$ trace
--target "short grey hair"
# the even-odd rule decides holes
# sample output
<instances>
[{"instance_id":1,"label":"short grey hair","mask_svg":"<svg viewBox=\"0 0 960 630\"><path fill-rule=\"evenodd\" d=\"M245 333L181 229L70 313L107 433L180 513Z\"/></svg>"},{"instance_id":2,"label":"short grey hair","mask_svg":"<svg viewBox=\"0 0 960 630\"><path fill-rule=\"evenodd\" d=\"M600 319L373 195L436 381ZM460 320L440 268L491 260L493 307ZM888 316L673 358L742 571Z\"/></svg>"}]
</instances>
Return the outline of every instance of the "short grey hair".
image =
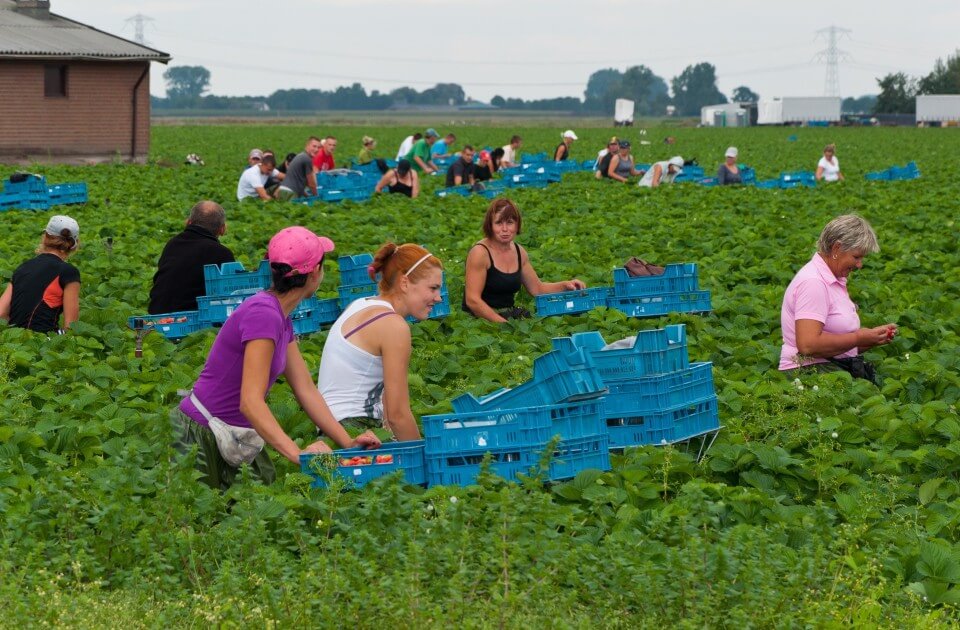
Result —
<instances>
[{"instance_id":1,"label":"short grey hair","mask_svg":"<svg viewBox=\"0 0 960 630\"><path fill-rule=\"evenodd\" d=\"M880 248L874 230L864 218L854 214L848 214L836 217L826 225L820 235L817 245L819 253L826 256L831 254L835 245L839 244L841 251L855 251L864 255L878 252Z\"/></svg>"},{"instance_id":2,"label":"short grey hair","mask_svg":"<svg viewBox=\"0 0 960 630\"><path fill-rule=\"evenodd\" d=\"M209 200L205 200L197 203L191 210L188 220L189 224L198 226L207 230L214 234L218 234L225 225L225 211L218 203Z\"/></svg>"}]
</instances>

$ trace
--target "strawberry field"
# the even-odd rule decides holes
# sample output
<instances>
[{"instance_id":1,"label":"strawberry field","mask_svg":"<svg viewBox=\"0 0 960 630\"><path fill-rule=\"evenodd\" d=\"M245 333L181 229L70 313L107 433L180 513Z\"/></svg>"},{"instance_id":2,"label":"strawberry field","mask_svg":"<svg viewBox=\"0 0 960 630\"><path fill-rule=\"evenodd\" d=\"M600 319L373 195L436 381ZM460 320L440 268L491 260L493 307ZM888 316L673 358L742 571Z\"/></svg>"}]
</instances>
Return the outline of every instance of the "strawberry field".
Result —
<instances>
[{"instance_id":1,"label":"strawberry field","mask_svg":"<svg viewBox=\"0 0 960 630\"><path fill-rule=\"evenodd\" d=\"M339 626L592 627L645 626L718 627L833 626L939 627L956 623L960 594L960 322L957 202L960 197L960 136L947 129L849 129L629 130L638 163L680 154L714 170L728 144L764 179L787 170L813 170L824 144L835 141L846 182L810 189L705 188L691 183L650 190L595 181L590 173L573 173L544 190L519 190L513 196L524 216L521 241L544 279L579 277L590 286L611 284L611 270L633 254L658 263L698 262L701 286L712 291L713 313L636 320L612 310L495 325L460 314L463 260L479 236L485 198L434 197L442 178L427 178L420 199L386 195L361 203L316 206L234 201L237 181L250 147L299 152L307 135L332 131L301 127L155 127L149 166L44 167L48 182L88 182L90 203L55 209L80 221L82 247L73 259L82 277L80 322L66 335L50 338L2 326L0 332L0 624L106 626ZM262 257L273 232L297 223L334 238L339 254L370 252L386 239L423 243L445 262L454 314L413 326L411 397L415 415L450 411L450 399L464 392L480 394L529 379L533 359L550 349L550 338L595 329L611 340L673 323L686 323L691 360L713 361L723 432L702 462L680 449L645 447L614 458L614 470L547 486L533 476L518 486L487 476L475 487L410 488L391 478L360 491L314 491L308 478L277 456L278 481L266 487L245 479L223 495L197 482L191 464L174 461L167 413L198 374L215 334L204 330L175 345L156 334L146 337L142 359L136 359L127 317L144 312L157 257L195 202L206 197L223 203L229 222L224 242L248 268ZM897 340L870 353L884 380L880 388L838 373L787 380L775 370L780 344L780 304L785 286L811 255L823 224L851 210L869 219L882 246L849 281L865 326L897 322ZM0 212L0 279L31 255L49 212ZM559 140L559 130L457 127L459 144L501 146L517 131L524 137L523 151L550 151ZM304 444L313 428L282 381L271 392L270 406L290 435ZM337 128L340 163L367 134L379 139L382 157L392 157L407 129ZM899 182L865 181L864 173L916 160L923 177ZM612 133L609 129L579 129L573 157L590 159ZM315 375L325 333L304 337L300 348ZM328 263L320 296L336 296L337 266ZM205 167L181 165L188 152L201 154Z\"/></svg>"}]
</instances>

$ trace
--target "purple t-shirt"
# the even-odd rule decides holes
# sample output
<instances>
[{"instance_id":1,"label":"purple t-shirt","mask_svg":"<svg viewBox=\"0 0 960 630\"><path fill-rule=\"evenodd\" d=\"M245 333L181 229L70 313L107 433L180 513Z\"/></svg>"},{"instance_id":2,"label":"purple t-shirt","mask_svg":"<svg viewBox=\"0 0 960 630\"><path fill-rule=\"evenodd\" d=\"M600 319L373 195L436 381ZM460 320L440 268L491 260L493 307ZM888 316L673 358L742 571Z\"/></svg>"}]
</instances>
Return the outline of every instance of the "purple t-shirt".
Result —
<instances>
[{"instance_id":1,"label":"purple t-shirt","mask_svg":"<svg viewBox=\"0 0 960 630\"><path fill-rule=\"evenodd\" d=\"M231 425L242 427L252 427L239 409L243 364L243 354L246 342L257 339L269 339L274 341L275 347L269 371L268 391L285 368L287 347L294 339L292 323L289 317L285 316L277 299L272 293L262 291L244 301L227 319L216 338L203 369L193 388L194 394L212 415ZM205 426L209 424L187 396L180 404L181 411L198 423Z\"/></svg>"}]
</instances>

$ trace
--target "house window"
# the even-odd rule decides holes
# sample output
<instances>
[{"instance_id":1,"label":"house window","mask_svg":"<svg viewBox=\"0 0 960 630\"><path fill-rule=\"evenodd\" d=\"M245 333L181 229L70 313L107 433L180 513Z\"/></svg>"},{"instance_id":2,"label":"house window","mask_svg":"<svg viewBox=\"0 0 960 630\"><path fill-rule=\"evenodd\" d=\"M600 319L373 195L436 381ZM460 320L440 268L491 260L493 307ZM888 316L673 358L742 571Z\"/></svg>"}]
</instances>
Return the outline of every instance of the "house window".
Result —
<instances>
[{"instance_id":1,"label":"house window","mask_svg":"<svg viewBox=\"0 0 960 630\"><path fill-rule=\"evenodd\" d=\"M67 97L67 83L68 65L44 65L44 85L45 97Z\"/></svg>"}]
</instances>

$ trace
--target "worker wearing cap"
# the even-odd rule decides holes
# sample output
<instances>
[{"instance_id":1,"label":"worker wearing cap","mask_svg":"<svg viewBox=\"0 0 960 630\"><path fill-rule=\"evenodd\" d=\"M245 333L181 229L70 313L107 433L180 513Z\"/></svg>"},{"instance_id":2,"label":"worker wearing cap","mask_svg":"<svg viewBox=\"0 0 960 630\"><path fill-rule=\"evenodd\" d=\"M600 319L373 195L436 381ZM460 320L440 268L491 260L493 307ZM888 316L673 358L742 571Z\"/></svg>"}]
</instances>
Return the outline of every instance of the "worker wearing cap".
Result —
<instances>
[{"instance_id":1,"label":"worker wearing cap","mask_svg":"<svg viewBox=\"0 0 960 630\"><path fill-rule=\"evenodd\" d=\"M657 187L661 184L673 182L677 175L681 174L684 163L682 156L674 156L668 160L656 162L644 175L641 179L638 185L645 187Z\"/></svg>"},{"instance_id":2,"label":"worker wearing cap","mask_svg":"<svg viewBox=\"0 0 960 630\"><path fill-rule=\"evenodd\" d=\"M23 263L15 270L0 299L0 318L8 321L9 325L46 333L60 331L59 317L63 314L63 329L68 328L79 317L79 300L80 278L79 270L66 261L79 247L79 226L75 220L68 216L58 215L50 218L42 235L37 256Z\"/></svg>"},{"instance_id":3,"label":"worker wearing cap","mask_svg":"<svg viewBox=\"0 0 960 630\"><path fill-rule=\"evenodd\" d=\"M271 288L247 298L227 319L213 343L204 366L191 391L170 414L176 451L183 456L195 451L194 465L201 473L200 480L216 489L225 490L233 483L243 464L249 464L251 476L269 485L275 478L274 464L264 447L267 443L293 464L298 465L301 453L330 452L330 447L321 440L302 447L288 435L268 406L266 399L274 383L282 375L306 414L316 427L341 447L380 447L380 440L368 431L352 439L333 416L316 386L299 349L290 315L300 303L314 295L322 281L324 256L334 250L334 241L300 226L284 228L270 240L267 252L272 278Z\"/></svg>"},{"instance_id":4,"label":"worker wearing cap","mask_svg":"<svg viewBox=\"0 0 960 630\"><path fill-rule=\"evenodd\" d=\"M415 142L409 152L406 154L405 159L409 160L414 170L420 172L434 173L438 172L438 167L433 162L431 158L431 148L438 138L438 134L435 129L431 128L426 130L423 138Z\"/></svg>"},{"instance_id":5,"label":"worker wearing cap","mask_svg":"<svg viewBox=\"0 0 960 630\"><path fill-rule=\"evenodd\" d=\"M555 149L554 155L553 157L554 161L565 161L569 158L570 152L570 147L574 141L578 139L577 135L571 130L566 130L562 135L562 141Z\"/></svg>"}]
</instances>

